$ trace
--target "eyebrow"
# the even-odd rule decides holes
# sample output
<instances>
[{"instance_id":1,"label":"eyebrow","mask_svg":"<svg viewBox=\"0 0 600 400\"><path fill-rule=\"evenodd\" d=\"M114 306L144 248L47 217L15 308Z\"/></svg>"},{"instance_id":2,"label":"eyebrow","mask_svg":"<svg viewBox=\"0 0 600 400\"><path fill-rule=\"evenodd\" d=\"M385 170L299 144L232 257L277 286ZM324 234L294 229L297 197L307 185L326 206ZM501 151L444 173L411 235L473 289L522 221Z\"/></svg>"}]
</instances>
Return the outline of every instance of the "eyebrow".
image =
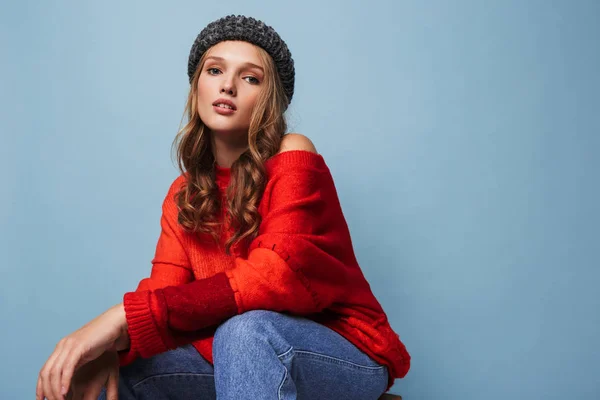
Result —
<instances>
[{"instance_id":1,"label":"eyebrow","mask_svg":"<svg viewBox=\"0 0 600 400\"><path fill-rule=\"evenodd\" d=\"M258 65L255 64L250 62L246 62L242 64L244 66L248 66L254 68L256 68L264 72L263 68ZM208 61L208 59L212 59L223 62L226 60L224 58L216 56L208 56L205 61Z\"/></svg>"}]
</instances>

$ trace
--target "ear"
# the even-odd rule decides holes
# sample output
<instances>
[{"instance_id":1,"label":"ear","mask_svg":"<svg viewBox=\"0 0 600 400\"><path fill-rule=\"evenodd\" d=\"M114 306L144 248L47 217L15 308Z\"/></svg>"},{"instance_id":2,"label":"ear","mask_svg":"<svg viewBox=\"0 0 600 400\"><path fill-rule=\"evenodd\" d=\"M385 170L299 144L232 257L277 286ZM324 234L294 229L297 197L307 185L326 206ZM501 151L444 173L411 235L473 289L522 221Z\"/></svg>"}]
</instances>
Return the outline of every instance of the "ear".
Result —
<instances>
[{"instance_id":1,"label":"ear","mask_svg":"<svg viewBox=\"0 0 600 400\"><path fill-rule=\"evenodd\" d=\"M299 133L289 133L284 135L282 139L279 152L294 150L303 150L318 153L314 145L310 139L304 135Z\"/></svg>"}]
</instances>

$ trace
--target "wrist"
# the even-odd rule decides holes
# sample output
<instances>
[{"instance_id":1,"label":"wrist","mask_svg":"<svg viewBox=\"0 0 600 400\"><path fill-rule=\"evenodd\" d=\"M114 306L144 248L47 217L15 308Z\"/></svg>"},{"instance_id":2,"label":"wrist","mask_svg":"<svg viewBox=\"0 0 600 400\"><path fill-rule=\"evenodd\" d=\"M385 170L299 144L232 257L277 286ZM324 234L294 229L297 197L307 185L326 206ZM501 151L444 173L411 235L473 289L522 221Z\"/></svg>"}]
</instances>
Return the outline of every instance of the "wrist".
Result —
<instances>
[{"instance_id":1,"label":"wrist","mask_svg":"<svg viewBox=\"0 0 600 400\"><path fill-rule=\"evenodd\" d=\"M125 350L130 347L130 341L128 331L128 326L123 302L114 306L114 311L117 316L118 324L120 335L115 344L118 351Z\"/></svg>"},{"instance_id":2,"label":"wrist","mask_svg":"<svg viewBox=\"0 0 600 400\"><path fill-rule=\"evenodd\" d=\"M121 351L126 350L130 348L130 341L129 336L127 332L124 332L124 333L120 335L115 344L116 351Z\"/></svg>"},{"instance_id":3,"label":"wrist","mask_svg":"<svg viewBox=\"0 0 600 400\"><path fill-rule=\"evenodd\" d=\"M122 332L127 332L128 326L125 309L124 307L124 303L120 303L115 306L115 307L118 318L119 327Z\"/></svg>"}]
</instances>

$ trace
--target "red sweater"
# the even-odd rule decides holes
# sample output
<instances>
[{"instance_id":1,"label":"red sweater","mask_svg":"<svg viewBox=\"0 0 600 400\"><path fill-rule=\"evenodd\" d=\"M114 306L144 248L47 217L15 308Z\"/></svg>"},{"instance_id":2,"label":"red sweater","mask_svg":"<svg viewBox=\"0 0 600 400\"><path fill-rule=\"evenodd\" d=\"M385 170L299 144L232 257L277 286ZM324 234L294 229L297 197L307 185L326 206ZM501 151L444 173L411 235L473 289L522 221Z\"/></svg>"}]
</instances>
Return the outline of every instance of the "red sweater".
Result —
<instances>
[{"instance_id":1,"label":"red sweater","mask_svg":"<svg viewBox=\"0 0 600 400\"><path fill-rule=\"evenodd\" d=\"M233 246L231 255L227 255L206 236L187 234L177 222L177 206L173 197L184 182L185 175L181 175L171 184L162 206L161 228L150 277L142 279L136 291L126 293L123 299L130 339L130 349L120 352L121 366L129 364L137 357L148 357L190 343L211 363L213 335L218 325L233 316L250 310L265 309L305 316L336 331L378 362L388 366L390 388L396 378L403 378L410 368L410 357L399 337L390 326L386 314L372 292L356 260L347 223L344 218L331 173L322 156L305 150L293 150L276 154L265 162L268 180L258 208L262 218L258 236L247 247ZM229 181L229 168L217 167L217 184L223 197Z\"/></svg>"}]
</instances>

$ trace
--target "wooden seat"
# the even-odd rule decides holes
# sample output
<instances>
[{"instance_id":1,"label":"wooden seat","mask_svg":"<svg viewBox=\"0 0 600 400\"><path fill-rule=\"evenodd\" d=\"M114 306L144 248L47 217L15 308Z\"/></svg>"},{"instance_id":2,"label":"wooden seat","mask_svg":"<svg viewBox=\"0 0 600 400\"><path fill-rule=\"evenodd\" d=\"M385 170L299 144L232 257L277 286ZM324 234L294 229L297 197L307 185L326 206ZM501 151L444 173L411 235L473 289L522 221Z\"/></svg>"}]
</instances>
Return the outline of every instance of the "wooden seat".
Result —
<instances>
[{"instance_id":1,"label":"wooden seat","mask_svg":"<svg viewBox=\"0 0 600 400\"><path fill-rule=\"evenodd\" d=\"M384 393L379 399L380 400L402 400L402 398L400 395L396 395L388 393Z\"/></svg>"}]
</instances>

